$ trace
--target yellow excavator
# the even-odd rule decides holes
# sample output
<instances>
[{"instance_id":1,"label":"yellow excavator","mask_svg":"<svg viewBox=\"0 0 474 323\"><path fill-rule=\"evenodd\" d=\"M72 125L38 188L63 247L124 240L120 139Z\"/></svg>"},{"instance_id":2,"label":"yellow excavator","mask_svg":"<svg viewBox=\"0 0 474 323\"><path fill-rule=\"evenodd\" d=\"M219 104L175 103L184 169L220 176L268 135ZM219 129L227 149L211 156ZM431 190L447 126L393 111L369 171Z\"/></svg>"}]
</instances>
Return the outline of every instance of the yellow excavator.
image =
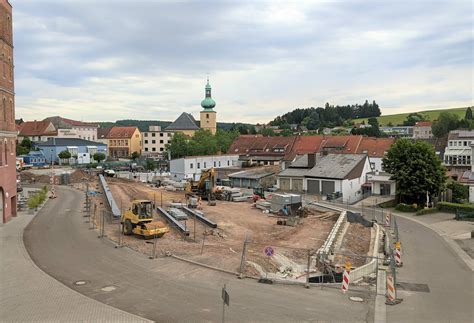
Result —
<instances>
[{"instance_id":1,"label":"yellow excavator","mask_svg":"<svg viewBox=\"0 0 474 323\"><path fill-rule=\"evenodd\" d=\"M199 181L192 181L187 183L185 189L189 193L191 193L196 195L204 200L215 201L215 192L214 192L216 184L216 172L214 168L210 168L202 171Z\"/></svg>"},{"instance_id":2,"label":"yellow excavator","mask_svg":"<svg viewBox=\"0 0 474 323\"><path fill-rule=\"evenodd\" d=\"M123 231L125 235L131 235L133 234L141 236L145 239L159 238L169 231L169 228L160 221L153 221L153 214L152 216L153 206L152 201L148 200L134 200L130 209L124 212L121 217L121 222L123 226Z\"/></svg>"}]
</instances>

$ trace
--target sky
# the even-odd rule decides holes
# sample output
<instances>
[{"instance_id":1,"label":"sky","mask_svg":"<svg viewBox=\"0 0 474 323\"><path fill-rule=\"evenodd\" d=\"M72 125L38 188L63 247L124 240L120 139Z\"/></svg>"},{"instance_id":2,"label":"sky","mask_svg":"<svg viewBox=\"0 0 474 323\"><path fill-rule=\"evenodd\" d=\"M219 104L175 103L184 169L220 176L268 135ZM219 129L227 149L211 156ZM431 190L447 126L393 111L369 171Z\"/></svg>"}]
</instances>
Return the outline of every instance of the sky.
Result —
<instances>
[{"instance_id":1,"label":"sky","mask_svg":"<svg viewBox=\"0 0 474 323\"><path fill-rule=\"evenodd\" d=\"M277 116L296 108L317 107L326 103L343 105L375 100L384 114L473 105L473 6L470 0L427 1L423 0L373 1L224 1L192 1L56 0L10 0L13 6L16 109L16 117L26 120L38 120L55 115L83 121L113 121L122 119L159 120L173 121L184 111L198 117L207 76L212 86L218 121L233 122L265 123Z\"/></svg>"}]
</instances>

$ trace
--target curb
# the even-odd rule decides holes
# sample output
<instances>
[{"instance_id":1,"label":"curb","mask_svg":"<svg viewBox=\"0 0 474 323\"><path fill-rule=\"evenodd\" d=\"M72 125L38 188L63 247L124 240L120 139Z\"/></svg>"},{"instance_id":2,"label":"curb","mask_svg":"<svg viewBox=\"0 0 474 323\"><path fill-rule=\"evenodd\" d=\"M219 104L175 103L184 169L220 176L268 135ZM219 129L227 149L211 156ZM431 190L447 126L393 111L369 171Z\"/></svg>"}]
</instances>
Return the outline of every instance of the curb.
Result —
<instances>
[{"instance_id":1,"label":"curb","mask_svg":"<svg viewBox=\"0 0 474 323\"><path fill-rule=\"evenodd\" d=\"M474 260L451 238L447 234L440 230L436 228L417 219L412 218L402 214L392 212L393 215L415 222L425 227L430 229L442 237L449 246L457 255L467 266L474 273Z\"/></svg>"}]
</instances>

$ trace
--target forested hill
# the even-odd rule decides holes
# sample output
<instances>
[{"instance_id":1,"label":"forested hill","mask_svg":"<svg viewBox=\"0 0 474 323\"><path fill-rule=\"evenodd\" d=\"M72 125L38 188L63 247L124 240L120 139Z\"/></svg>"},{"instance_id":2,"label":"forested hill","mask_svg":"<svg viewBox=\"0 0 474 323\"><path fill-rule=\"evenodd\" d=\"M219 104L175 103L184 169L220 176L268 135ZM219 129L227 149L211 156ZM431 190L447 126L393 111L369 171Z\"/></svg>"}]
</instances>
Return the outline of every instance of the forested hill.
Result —
<instances>
[{"instance_id":1,"label":"forested hill","mask_svg":"<svg viewBox=\"0 0 474 323\"><path fill-rule=\"evenodd\" d=\"M115 122L99 122L100 127L104 127L105 128L115 126L134 126L138 127L141 132L148 131L149 126L157 125L164 129L172 122L170 121L148 120L135 120L127 119L125 120L118 120ZM236 125L233 123L228 123L218 122L217 127L221 129L228 130L232 129ZM199 125L199 120L198 123Z\"/></svg>"},{"instance_id":2,"label":"forested hill","mask_svg":"<svg viewBox=\"0 0 474 323\"><path fill-rule=\"evenodd\" d=\"M379 105L374 101L370 104L367 99L364 104L347 105L343 106L336 105L336 106L326 103L325 107L296 109L281 116L276 117L270 124L274 126L283 126L292 124L296 124L304 126L310 130L314 130L323 127L333 127L343 125L344 121L360 118L377 117L381 115Z\"/></svg>"}]
</instances>

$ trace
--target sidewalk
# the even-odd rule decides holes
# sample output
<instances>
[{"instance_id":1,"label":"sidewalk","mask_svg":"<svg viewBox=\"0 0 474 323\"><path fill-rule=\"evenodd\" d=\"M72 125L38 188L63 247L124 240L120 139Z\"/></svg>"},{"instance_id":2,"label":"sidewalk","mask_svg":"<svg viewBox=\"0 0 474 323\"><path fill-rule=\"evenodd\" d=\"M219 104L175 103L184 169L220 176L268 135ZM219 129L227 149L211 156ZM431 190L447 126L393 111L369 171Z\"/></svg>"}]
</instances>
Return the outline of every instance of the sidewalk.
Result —
<instances>
[{"instance_id":1,"label":"sidewalk","mask_svg":"<svg viewBox=\"0 0 474 323\"><path fill-rule=\"evenodd\" d=\"M29 256L23 244L23 230L35 216L26 212L19 212L17 217L12 219L9 223L0 226L0 321L7 322L15 321L20 322L46 321L51 322L134 322L151 322L147 320L112 307L89 298L67 287L45 273L35 265Z\"/></svg>"}]
</instances>

